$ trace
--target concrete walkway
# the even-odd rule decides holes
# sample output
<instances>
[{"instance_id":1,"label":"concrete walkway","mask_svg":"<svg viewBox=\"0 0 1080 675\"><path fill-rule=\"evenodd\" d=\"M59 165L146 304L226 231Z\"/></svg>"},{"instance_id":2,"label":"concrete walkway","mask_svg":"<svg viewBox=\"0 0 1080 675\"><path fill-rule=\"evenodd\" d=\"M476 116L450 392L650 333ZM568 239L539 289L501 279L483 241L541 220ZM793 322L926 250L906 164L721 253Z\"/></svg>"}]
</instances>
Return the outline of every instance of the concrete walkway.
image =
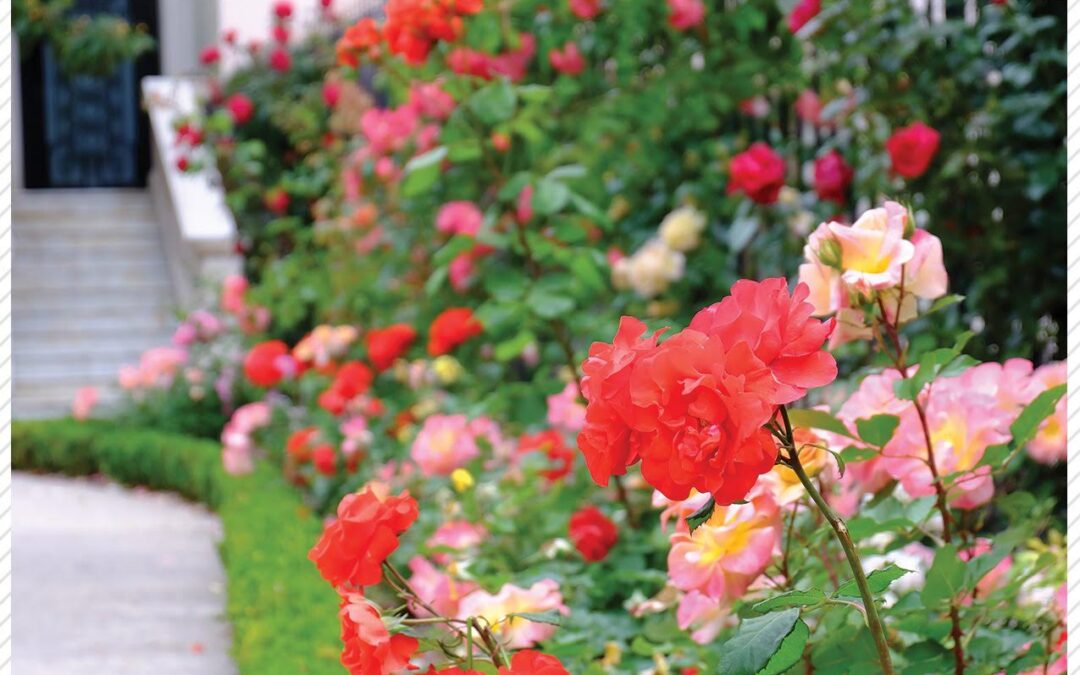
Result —
<instances>
[{"instance_id":1,"label":"concrete walkway","mask_svg":"<svg viewBox=\"0 0 1080 675\"><path fill-rule=\"evenodd\" d=\"M210 511L171 495L128 489L103 481L15 473L13 477L13 670L23 675L57 675L103 673L114 675L223 675L236 673L228 655L230 631L224 618L225 578L215 545L221 538L220 522Z\"/></svg>"}]
</instances>

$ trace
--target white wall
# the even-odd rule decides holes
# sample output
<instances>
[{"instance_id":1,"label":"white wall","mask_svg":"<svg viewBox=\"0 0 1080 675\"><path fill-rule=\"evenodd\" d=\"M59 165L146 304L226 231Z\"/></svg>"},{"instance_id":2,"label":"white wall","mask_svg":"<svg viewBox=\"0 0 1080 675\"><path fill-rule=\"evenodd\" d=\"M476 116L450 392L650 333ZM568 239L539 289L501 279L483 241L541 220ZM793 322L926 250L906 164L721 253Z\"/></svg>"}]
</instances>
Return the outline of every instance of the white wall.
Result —
<instances>
[{"instance_id":1,"label":"white wall","mask_svg":"<svg viewBox=\"0 0 1080 675\"><path fill-rule=\"evenodd\" d=\"M159 46L162 75L182 75L195 73L199 68L199 53L205 45L216 40L218 33L218 0L158 0ZM222 4L231 0L219 0Z\"/></svg>"}]
</instances>

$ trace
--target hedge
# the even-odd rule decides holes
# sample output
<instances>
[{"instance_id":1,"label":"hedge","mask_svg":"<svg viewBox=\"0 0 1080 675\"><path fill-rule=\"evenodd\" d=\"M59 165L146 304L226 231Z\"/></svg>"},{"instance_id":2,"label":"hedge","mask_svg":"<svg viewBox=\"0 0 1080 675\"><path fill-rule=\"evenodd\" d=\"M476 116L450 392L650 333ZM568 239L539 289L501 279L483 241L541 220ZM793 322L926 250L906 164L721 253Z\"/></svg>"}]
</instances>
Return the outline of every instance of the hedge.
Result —
<instances>
[{"instance_id":1,"label":"hedge","mask_svg":"<svg viewBox=\"0 0 1080 675\"><path fill-rule=\"evenodd\" d=\"M240 673L340 673L338 627L334 610L338 598L304 555L322 530L319 520L300 502L297 494L270 466L262 465L249 476L233 477L222 470L219 445L209 441L154 430L122 428L104 421L79 422L64 420L14 422L12 429L12 465L14 469L75 475L104 474L121 483L171 491L205 504L219 513L225 534L220 549L228 580L228 616L233 629L233 654Z\"/></svg>"}]
</instances>

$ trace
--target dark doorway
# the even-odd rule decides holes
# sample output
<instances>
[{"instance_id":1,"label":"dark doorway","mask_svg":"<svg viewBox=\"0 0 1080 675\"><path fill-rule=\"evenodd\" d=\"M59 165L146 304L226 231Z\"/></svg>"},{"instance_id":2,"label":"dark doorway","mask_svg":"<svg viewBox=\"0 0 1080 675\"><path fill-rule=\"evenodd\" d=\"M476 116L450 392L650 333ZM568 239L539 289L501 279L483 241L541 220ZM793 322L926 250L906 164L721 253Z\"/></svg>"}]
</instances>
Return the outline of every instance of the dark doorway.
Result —
<instances>
[{"instance_id":1,"label":"dark doorway","mask_svg":"<svg viewBox=\"0 0 1080 675\"><path fill-rule=\"evenodd\" d=\"M49 45L42 44L20 65L25 182L27 188L144 187L150 164L150 141L148 120L140 105L139 83L142 77L160 73L158 50L152 50L133 62L123 63L109 77L66 76L60 68ZM77 0L72 11L78 14L108 13L125 17L132 25L145 24L155 39L159 39L156 0Z\"/></svg>"}]
</instances>

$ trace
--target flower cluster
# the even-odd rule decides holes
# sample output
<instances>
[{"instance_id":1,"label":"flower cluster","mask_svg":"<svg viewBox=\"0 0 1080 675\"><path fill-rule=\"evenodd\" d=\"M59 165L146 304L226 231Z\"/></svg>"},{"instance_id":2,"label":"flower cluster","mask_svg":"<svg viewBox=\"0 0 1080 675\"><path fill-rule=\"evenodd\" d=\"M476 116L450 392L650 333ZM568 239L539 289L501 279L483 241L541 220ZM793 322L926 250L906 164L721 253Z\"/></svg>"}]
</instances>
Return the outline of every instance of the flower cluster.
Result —
<instances>
[{"instance_id":1,"label":"flower cluster","mask_svg":"<svg viewBox=\"0 0 1080 675\"><path fill-rule=\"evenodd\" d=\"M812 308L806 301L808 289L802 284L790 295L785 280L778 278L762 282L740 281L732 289L732 295L698 313L688 328L660 344L657 335L645 336L646 326L636 319L623 317L613 343L594 343L583 368L582 392L587 400L586 423L577 440L594 480L605 486L611 476L624 474L628 466L640 461L644 478L670 499L685 500L693 489L712 494L720 505L742 500L760 476L773 468L778 449L764 425L771 420L778 406L801 398L808 388L826 385L836 377L836 361L821 349L834 324L810 319Z\"/></svg>"},{"instance_id":2,"label":"flower cluster","mask_svg":"<svg viewBox=\"0 0 1080 675\"><path fill-rule=\"evenodd\" d=\"M651 239L632 255L618 258L612 266L612 283L617 288L632 288L641 298L652 298L664 292L670 284L682 278L685 266L685 253L698 247L707 222L705 215L692 206L683 206L669 213L660 224L656 238Z\"/></svg>"}]
</instances>

